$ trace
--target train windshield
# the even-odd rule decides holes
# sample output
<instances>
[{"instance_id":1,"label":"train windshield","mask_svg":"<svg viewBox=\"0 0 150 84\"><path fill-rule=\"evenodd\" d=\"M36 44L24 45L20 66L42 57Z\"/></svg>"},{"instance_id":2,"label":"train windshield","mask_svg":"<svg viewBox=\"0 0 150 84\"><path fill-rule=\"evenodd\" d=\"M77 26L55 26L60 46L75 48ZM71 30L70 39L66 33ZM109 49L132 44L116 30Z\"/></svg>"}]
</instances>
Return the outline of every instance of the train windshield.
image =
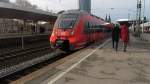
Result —
<instances>
[{"instance_id":1,"label":"train windshield","mask_svg":"<svg viewBox=\"0 0 150 84\"><path fill-rule=\"evenodd\" d=\"M77 20L78 16L79 15L71 14L64 14L66 15L62 15L60 18L59 24L59 28L73 28Z\"/></svg>"}]
</instances>

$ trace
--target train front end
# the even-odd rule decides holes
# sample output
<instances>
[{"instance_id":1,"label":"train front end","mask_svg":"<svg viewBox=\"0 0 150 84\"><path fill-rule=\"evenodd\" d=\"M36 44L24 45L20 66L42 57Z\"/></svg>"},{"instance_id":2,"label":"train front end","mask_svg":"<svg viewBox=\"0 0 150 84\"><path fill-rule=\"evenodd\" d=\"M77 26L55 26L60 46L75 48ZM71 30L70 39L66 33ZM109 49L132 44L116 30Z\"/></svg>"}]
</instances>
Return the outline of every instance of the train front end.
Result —
<instances>
[{"instance_id":1,"label":"train front end","mask_svg":"<svg viewBox=\"0 0 150 84\"><path fill-rule=\"evenodd\" d=\"M75 34L75 29L77 28L75 28L77 24L78 16L77 14L73 14L67 13L65 14L61 14L58 18L54 26L54 28L52 34L50 38L50 43L53 48L58 48L64 51L67 51L74 50L75 46L76 45L74 45L76 41Z\"/></svg>"}]
</instances>

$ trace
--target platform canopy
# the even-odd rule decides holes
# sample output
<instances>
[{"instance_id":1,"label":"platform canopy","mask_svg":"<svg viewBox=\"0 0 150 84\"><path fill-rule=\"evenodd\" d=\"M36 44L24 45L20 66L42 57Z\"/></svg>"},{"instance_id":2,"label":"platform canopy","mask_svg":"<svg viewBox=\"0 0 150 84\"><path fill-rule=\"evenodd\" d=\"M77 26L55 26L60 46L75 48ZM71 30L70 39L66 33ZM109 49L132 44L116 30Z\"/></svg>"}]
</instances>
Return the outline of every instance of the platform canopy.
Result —
<instances>
[{"instance_id":1,"label":"platform canopy","mask_svg":"<svg viewBox=\"0 0 150 84\"><path fill-rule=\"evenodd\" d=\"M103 24L102 25L107 27L108 28L112 29L113 28L113 24L111 23L106 22Z\"/></svg>"},{"instance_id":2,"label":"platform canopy","mask_svg":"<svg viewBox=\"0 0 150 84\"><path fill-rule=\"evenodd\" d=\"M115 21L119 22L133 22L133 20L129 19L119 19Z\"/></svg>"},{"instance_id":3,"label":"platform canopy","mask_svg":"<svg viewBox=\"0 0 150 84\"><path fill-rule=\"evenodd\" d=\"M36 9L34 9L22 8L11 3L6 3L0 2L0 18L4 18L15 19L13 18L18 19L28 20L39 21L45 21L56 20L57 16L57 14L53 13L40 10Z\"/></svg>"},{"instance_id":4,"label":"platform canopy","mask_svg":"<svg viewBox=\"0 0 150 84\"><path fill-rule=\"evenodd\" d=\"M134 20L128 19L119 19L115 21L118 22L120 25L125 24L129 26L132 24L133 24Z\"/></svg>"}]
</instances>

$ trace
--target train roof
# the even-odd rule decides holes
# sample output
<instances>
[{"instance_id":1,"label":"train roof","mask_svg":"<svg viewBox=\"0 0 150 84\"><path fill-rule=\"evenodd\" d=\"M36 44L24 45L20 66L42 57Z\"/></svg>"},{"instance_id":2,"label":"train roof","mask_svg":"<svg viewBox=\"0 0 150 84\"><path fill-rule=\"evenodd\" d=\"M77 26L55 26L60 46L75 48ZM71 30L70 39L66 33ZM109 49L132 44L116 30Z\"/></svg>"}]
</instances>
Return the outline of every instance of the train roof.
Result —
<instances>
[{"instance_id":1,"label":"train roof","mask_svg":"<svg viewBox=\"0 0 150 84\"><path fill-rule=\"evenodd\" d=\"M94 15L82 10L67 10L69 11L65 11L61 14L83 14L87 15L85 14L90 15L98 19L100 19L104 21L105 20L99 17Z\"/></svg>"},{"instance_id":2,"label":"train roof","mask_svg":"<svg viewBox=\"0 0 150 84\"><path fill-rule=\"evenodd\" d=\"M67 10L69 11L65 11L61 14L90 14L86 12L87 11L75 10Z\"/></svg>"}]
</instances>

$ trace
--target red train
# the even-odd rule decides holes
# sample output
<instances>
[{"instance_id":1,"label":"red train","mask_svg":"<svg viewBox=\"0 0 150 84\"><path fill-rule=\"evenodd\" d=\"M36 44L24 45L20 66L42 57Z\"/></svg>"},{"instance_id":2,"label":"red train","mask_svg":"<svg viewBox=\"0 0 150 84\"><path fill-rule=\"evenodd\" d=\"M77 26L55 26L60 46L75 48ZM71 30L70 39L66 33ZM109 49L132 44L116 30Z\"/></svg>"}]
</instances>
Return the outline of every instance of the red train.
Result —
<instances>
[{"instance_id":1,"label":"red train","mask_svg":"<svg viewBox=\"0 0 150 84\"><path fill-rule=\"evenodd\" d=\"M58 48L64 51L70 51L75 50L81 48L90 43L94 41L96 41L105 38L106 34L107 36L108 32L110 32L112 27L114 27L109 23L105 22L104 20L100 18L83 11L75 10L72 10L64 12L63 13L59 15L58 19L57 19L55 24L54 27L52 34L50 37L50 43L53 48Z\"/></svg>"}]
</instances>

